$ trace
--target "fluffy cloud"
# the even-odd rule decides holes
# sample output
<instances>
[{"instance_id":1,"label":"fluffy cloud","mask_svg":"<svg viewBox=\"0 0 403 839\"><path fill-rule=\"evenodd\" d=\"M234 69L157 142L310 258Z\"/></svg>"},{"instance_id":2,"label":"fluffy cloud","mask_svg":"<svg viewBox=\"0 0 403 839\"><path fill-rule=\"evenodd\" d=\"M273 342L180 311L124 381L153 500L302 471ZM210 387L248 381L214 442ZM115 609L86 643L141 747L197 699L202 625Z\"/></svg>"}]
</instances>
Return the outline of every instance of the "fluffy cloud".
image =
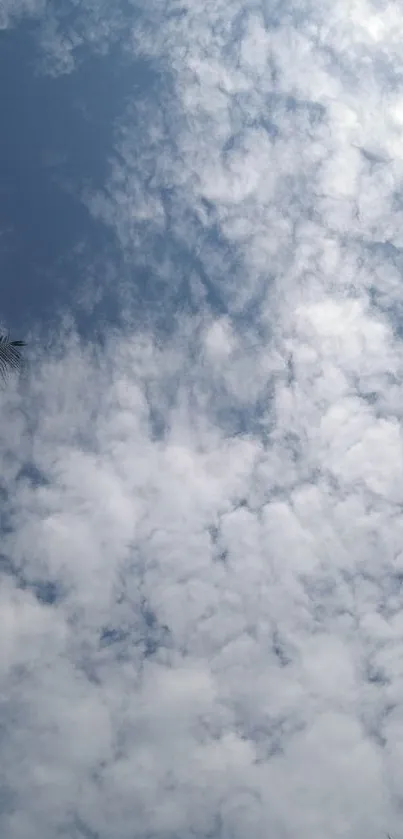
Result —
<instances>
[{"instance_id":1,"label":"fluffy cloud","mask_svg":"<svg viewBox=\"0 0 403 839\"><path fill-rule=\"evenodd\" d=\"M125 48L149 58L162 74L158 100L133 99L116 128L116 144L105 189L84 197L93 215L111 227L133 273L146 267L176 325L162 335L127 319L126 329L107 338L102 352L83 347L73 335L63 337L60 352L32 364L32 379L3 399L1 452L4 584L1 592L3 740L3 833L12 839L90 836L121 839L329 837L398 835L402 806L402 490L401 201L401 60L397 39L403 20L396 4L338 3L321 5L189 4L169 13L152 1L126 34Z\"/></svg>"}]
</instances>

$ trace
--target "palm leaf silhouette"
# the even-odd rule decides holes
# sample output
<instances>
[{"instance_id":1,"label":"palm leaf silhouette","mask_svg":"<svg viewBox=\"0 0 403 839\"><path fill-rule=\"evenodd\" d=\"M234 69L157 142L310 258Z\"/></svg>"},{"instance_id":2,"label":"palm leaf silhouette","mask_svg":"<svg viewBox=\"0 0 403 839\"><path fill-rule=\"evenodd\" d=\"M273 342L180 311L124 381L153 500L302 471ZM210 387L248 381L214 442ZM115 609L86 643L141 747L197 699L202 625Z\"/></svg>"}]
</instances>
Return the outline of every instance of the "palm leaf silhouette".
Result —
<instances>
[{"instance_id":1,"label":"palm leaf silhouette","mask_svg":"<svg viewBox=\"0 0 403 839\"><path fill-rule=\"evenodd\" d=\"M19 369L22 361L21 354L17 348L26 346L25 342L17 340L11 342L8 335L0 335L0 375L4 382L7 377L8 373Z\"/></svg>"}]
</instances>

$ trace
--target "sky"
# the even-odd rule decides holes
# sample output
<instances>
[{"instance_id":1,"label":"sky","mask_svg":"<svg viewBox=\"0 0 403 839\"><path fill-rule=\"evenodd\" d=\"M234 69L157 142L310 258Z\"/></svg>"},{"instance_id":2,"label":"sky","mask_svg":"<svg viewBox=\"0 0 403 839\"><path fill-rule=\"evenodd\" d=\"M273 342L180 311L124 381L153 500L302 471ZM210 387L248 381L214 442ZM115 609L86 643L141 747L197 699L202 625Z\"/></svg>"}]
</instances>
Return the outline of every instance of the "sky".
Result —
<instances>
[{"instance_id":1,"label":"sky","mask_svg":"<svg viewBox=\"0 0 403 839\"><path fill-rule=\"evenodd\" d=\"M12 839L369 839L403 837L403 280L403 8L392 0L146 0L0 0L0 201L1 327L27 343L23 368L1 388L0 468L0 835Z\"/></svg>"}]
</instances>

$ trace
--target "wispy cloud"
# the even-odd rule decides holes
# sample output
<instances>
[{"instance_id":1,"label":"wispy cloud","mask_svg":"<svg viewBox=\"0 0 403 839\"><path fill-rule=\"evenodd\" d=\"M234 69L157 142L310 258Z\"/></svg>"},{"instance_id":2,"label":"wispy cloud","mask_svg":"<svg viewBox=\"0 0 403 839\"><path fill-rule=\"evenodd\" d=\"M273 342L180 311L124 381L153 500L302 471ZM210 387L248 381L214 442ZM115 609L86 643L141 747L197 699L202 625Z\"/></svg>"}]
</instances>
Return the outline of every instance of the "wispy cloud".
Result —
<instances>
[{"instance_id":1,"label":"wispy cloud","mask_svg":"<svg viewBox=\"0 0 403 839\"><path fill-rule=\"evenodd\" d=\"M0 7L0 30L5 29L18 23L22 17L36 17L42 15L46 6L46 0L2 0Z\"/></svg>"},{"instance_id":2,"label":"wispy cloud","mask_svg":"<svg viewBox=\"0 0 403 839\"><path fill-rule=\"evenodd\" d=\"M124 48L149 59L162 82L154 100L136 93L118 123L106 188L83 196L92 214L111 228L133 276L143 269L161 299L157 318L151 309L148 328L139 329L126 285L126 328L106 337L102 352L82 346L73 333L62 337L60 353L32 365L32 379L4 398L0 445L3 504L2 668L4 729L4 834L13 839L95 836L101 839L213 837L379 837L389 830L397 836L401 821L402 681L402 487L401 200L401 60L398 39L403 17L395 3L339 3L282 6L190 3L170 12L152 1L125 31Z\"/></svg>"}]
</instances>

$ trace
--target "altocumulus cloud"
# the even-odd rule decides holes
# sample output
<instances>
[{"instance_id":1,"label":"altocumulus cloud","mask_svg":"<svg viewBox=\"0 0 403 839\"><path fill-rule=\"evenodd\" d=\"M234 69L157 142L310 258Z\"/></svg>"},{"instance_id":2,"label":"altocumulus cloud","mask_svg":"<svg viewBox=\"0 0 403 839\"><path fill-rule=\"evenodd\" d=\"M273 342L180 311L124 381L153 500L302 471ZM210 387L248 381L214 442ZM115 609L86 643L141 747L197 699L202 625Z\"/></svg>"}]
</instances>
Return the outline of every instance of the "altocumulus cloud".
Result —
<instances>
[{"instance_id":1,"label":"altocumulus cloud","mask_svg":"<svg viewBox=\"0 0 403 839\"><path fill-rule=\"evenodd\" d=\"M123 53L150 60L162 78L158 106L135 97L119 120L105 189L82 194L91 213L112 230L128 263L150 270L158 279L173 326L167 331L133 328L129 289L125 288L126 327L107 336L102 351L86 346L67 329L56 352L35 362L32 378L2 396L1 450L3 574L1 592L2 834L10 839L95 837L99 839L267 839L399 836L403 805L403 631L401 583L403 579L402 302L402 60L399 42L403 13L393 2L271 3L185 3L171 6L150 0L146 9L79 4L72 30L57 12L26 5L4 7L7 21L36 12L49 72L74 71L74 43L119 43ZM70 60L54 65L63 41Z\"/></svg>"}]
</instances>

